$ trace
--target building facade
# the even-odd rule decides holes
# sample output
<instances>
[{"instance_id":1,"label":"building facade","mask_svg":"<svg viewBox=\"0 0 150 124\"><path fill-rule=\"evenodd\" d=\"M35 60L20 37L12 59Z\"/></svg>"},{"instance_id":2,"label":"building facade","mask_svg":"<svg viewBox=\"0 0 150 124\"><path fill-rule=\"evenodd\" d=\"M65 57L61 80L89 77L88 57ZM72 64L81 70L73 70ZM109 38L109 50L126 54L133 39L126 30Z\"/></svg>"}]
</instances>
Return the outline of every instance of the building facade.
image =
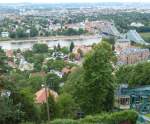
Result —
<instances>
[{"instance_id":1,"label":"building facade","mask_svg":"<svg viewBox=\"0 0 150 124\"><path fill-rule=\"evenodd\" d=\"M143 61L148 60L150 55L149 49L138 48L133 46L131 46L130 40L126 39L118 39L115 44L115 51L117 56L118 62L118 64L133 64Z\"/></svg>"},{"instance_id":2,"label":"building facade","mask_svg":"<svg viewBox=\"0 0 150 124\"><path fill-rule=\"evenodd\" d=\"M144 61L149 59L149 56L150 54L148 49L134 48L127 48L123 50L117 55L118 61L118 62L122 62L124 64L134 64L139 62Z\"/></svg>"},{"instance_id":3,"label":"building facade","mask_svg":"<svg viewBox=\"0 0 150 124\"><path fill-rule=\"evenodd\" d=\"M150 86L145 86L133 88L128 88L126 84L126 86L122 85L117 89L115 98L116 98L115 102L115 106L120 109L133 109L137 111L142 114L146 114L150 113Z\"/></svg>"}]
</instances>

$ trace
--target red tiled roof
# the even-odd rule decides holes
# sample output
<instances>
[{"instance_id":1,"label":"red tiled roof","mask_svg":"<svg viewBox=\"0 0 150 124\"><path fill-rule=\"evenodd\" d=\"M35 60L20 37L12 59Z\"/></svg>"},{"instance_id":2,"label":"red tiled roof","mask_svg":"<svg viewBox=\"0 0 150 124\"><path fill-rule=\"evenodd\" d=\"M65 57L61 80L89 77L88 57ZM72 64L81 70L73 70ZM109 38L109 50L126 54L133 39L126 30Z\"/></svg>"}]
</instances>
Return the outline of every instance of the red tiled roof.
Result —
<instances>
[{"instance_id":1,"label":"red tiled roof","mask_svg":"<svg viewBox=\"0 0 150 124\"><path fill-rule=\"evenodd\" d=\"M62 69L62 73L67 74L71 72L71 70L70 69L65 67L65 68Z\"/></svg>"},{"instance_id":2,"label":"red tiled roof","mask_svg":"<svg viewBox=\"0 0 150 124\"><path fill-rule=\"evenodd\" d=\"M36 92L35 96L36 94L36 99L35 97L36 103L40 103L41 104L46 102L46 96L49 97L50 95L53 96L54 100L56 100L58 96L57 92L54 91L49 89L42 88L42 89L37 92Z\"/></svg>"},{"instance_id":3,"label":"red tiled roof","mask_svg":"<svg viewBox=\"0 0 150 124\"><path fill-rule=\"evenodd\" d=\"M13 55L13 50L7 50L6 52L6 56L9 57L13 57L14 53Z\"/></svg>"}]
</instances>

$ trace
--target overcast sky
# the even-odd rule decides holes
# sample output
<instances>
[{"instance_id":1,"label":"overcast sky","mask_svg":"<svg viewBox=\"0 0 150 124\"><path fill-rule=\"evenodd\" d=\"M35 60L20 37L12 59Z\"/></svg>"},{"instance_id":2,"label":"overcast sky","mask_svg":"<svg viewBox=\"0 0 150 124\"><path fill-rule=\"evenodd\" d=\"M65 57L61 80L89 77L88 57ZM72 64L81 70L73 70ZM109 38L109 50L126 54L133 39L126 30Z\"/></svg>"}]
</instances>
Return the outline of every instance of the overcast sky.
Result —
<instances>
[{"instance_id":1,"label":"overcast sky","mask_svg":"<svg viewBox=\"0 0 150 124\"><path fill-rule=\"evenodd\" d=\"M64 3L79 2L149 2L150 4L150 0L0 0L0 3L19 3L23 2L38 3Z\"/></svg>"}]
</instances>

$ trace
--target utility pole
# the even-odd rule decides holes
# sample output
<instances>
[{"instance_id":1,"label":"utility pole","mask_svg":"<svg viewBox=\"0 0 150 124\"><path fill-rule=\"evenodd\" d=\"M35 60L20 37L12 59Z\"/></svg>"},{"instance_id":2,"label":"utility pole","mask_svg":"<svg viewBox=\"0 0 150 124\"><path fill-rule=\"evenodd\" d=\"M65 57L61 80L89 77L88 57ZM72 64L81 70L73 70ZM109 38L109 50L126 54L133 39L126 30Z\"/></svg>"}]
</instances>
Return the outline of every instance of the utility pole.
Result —
<instances>
[{"instance_id":1,"label":"utility pole","mask_svg":"<svg viewBox=\"0 0 150 124\"><path fill-rule=\"evenodd\" d=\"M45 82L45 90L46 102L47 115L49 123L50 123L50 116L49 107L48 98L48 94L46 94L50 91L49 90L47 86L46 81Z\"/></svg>"}]
</instances>

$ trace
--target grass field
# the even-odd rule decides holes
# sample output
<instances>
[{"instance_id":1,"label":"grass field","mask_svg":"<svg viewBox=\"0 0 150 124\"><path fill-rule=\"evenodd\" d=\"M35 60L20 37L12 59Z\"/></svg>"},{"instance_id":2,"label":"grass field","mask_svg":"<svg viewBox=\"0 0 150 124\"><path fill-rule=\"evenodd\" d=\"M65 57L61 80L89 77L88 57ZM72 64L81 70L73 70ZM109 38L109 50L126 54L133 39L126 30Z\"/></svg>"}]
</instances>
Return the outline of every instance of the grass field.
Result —
<instances>
[{"instance_id":1,"label":"grass field","mask_svg":"<svg viewBox=\"0 0 150 124\"><path fill-rule=\"evenodd\" d=\"M0 37L0 41L6 41L11 39L9 38L4 38Z\"/></svg>"},{"instance_id":2,"label":"grass field","mask_svg":"<svg viewBox=\"0 0 150 124\"><path fill-rule=\"evenodd\" d=\"M145 116L150 118L150 114L146 114Z\"/></svg>"},{"instance_id":3,"label":"grass field","mask_svg":"<svg viewBox=\"0 0 150 124\"><path fill-rule=\"evenodd\" d=\"M150 32L146 33L140 33L140 34L144 40L150 43Z\"/></svg>"}]
</instances>

